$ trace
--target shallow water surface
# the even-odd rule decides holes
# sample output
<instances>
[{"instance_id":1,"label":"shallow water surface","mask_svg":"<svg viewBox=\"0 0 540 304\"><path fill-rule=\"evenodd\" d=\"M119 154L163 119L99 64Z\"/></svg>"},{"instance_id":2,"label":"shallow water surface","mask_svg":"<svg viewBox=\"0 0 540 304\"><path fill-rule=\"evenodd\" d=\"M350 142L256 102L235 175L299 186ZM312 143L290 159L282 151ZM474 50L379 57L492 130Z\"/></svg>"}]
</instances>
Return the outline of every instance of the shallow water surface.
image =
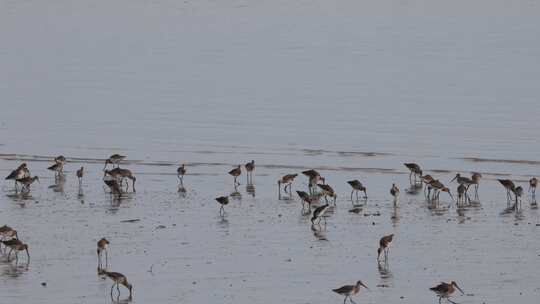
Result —
<instances>
[{"instance_id":1,"label":"shallow water surface","mask_svg":"<svg viewBox=\"0 0 540 304\"><path fill-rule=\"evenodd\" d=\"M96 241L103 236L110 240L111 269L126 274L134 286L133 303L324 303L341 303L343 299L330 289L362 279L372 290L356 296L357 303L437 303L436 297L427 289L440 281L456 280L467 294L453 299L460 303L536 303L539 297L540 213L525 196L522 212L506 212L505 192L495 179L510 178L524 186L540 169L538 132L540 67L540 6L534 1L393 1L92 1L0 1L0 175L6 176L24 160L40 180L26 198L14 194L11 181L1 183L0 224L13 225L30 248L31 262L15 264L0 258L0 302L43 303L109 303L111 282L97 277ZM337 206L323 231L312 231L298 199L279 200L276 182L280 176L309 168L318 169L338 194ZM425 170L447 184L456 172L482 172L479 205L459 211L446 195L442 195L442 209L430 210L422 194L406 195L408 175L403 162L419 162ZM103 159L114 153L128 155L125 165L137 175L137 191L117 203L103 190ZM350 213L350 188L345 181L356 178L367 184L369 199L360 214ZM243 175L236 190L227 170L253 159L257 162L253 188L247 189ZM376 251L380 236L395 233L388 269L377 268ZM57 154L68 156L65 185L55 184L53 173L45 169ZM177 192L176 166L182 161L188 165L184 194ZM213 198L233 193L241 198L232 199L223 219ZM402 189L398 207L393 209L388 189L395 181ZM87 170L81 196L74 173L82 165ZM292 190L305 190L308 181L298 176Z\"/></svg>"}]
</instances>

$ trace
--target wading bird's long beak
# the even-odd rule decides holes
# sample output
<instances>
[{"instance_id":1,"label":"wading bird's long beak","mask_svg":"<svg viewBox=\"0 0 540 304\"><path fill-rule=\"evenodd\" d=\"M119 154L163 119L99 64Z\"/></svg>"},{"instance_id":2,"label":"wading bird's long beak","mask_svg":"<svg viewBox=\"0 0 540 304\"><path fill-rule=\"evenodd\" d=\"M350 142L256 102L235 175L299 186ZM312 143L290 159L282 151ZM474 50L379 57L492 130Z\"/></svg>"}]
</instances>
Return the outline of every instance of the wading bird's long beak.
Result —
<instances>
[{"instance_id":1,"label":"wading bird's long beak","mask_svg":"<svg viewBox=\"0 0 540 304\"><path fill-rule=\"evenodd\" d=\"M28 261L30 260L30 257L28 249L26 249L26 250Z\"/></svg>"},{"instance_id":2,"label":"wading bird's long beak","mask_svg":"<svg viewBox=\"0 0 540 304\"><path fill-rule=\"evenodd\" d=\"M454 284L457 289L463 294L464 294L463 290L456 284Z\"/></svg>"},{"instance_id":3,"label":"wading bird's long beak","mask_svg":"<svg viewBox=\"0 0 540 304\"><path fill-rule=\"evenodd\" d=\"M451 195L451 191L449 189L448 193L452 200L452 201L456 201L455 200L452 194Z\"/></svg>"},{"instance_id":4,"label":"wading bird's long beak","mask_svg":"<svg viewBox=\"0 0 540 304\"><path fill-rule=\"evenodd\" d=\"M361 285L367 289L369 291L371 291L365 284L361 283Z\"/></svg>"},{"instance_id":5,"label":"wading bird's long beak","mask_svg":"<svg viewBox=\"0 0 540 304\"><path fill-rule=\"evenodd\" d=\"M450 182L450 183L454 181L455 179L456 181L457 176L455 176Z\"/></svg>"}]
</instances>

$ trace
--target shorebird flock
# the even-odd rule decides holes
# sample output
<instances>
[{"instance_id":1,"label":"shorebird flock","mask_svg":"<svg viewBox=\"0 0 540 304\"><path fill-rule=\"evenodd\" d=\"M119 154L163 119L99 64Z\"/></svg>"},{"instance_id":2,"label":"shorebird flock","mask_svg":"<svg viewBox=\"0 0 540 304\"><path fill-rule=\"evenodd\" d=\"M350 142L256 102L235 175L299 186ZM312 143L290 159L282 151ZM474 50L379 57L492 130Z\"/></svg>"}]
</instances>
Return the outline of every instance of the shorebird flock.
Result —
<instances>
[{"instance_id":1,"label":"shorebird flock","mask_svg":"<svg viewBox=\"0 0 540 304\"><path fill-rule=\"evenodd\" d=\"M481 173L473 172L470 178L457 173L448 184L456 183L457 198L455 201L450 188L431 175L424 175L421 166L415 163L403 163L409 171L409 184L405 192L409 194L416 194L423 190L426 200L432 208L439 208L441 192L447 193L451 200L456 203L458 208L479 202L479 188L482 177ZM295 191L300 200L303 215L311 215L311 229L316 233L326 227L327 218L332 215L337 207L338 196L334 189L318 171L311 169L300 172L307 180L307 189ZM113 198L118 198L130 191L129 181L131 181L131 192L136 192L135 187L136 177L131 170L119 167L127 156L114 154L104 160L103 179L104 185ZM120 284L130 291L128 300L132 299L133 286L128 281L126 276L118 272L109 271L108 240L102 237L97 243L98 275L113 281L110 292L112 299L115 286L117 291L117 301L120 295ZM4 224L0 229L0 253L7 255L7 261L14 253L14 260L18 263L20 251L26 251L28 264L30 260L28 245L21 241L16 230ZM27 163L22 163L4 179L14 181L14 192L28 195L34 182L39 182L39 176L31 176ZM351 187L350 200L353 205L349 212L359 213L368 200L367 187L357 179L345 181ZM497 179L506 192L507 208L517 210L521 209L521 199L524 193L523 187L508 179ZM293 200L293 184L300 173L289 173L277 179L279 200ZM233 187L237 187L244 168L246 173L247 189L253 186L253 174L255 170L255 161L253 160L243 165L239 165L227 172L233 179ZM437 295L440 304L443 299L451 303L455 303L450 298L456 290L463 292L454 280L449 283L443 282L429 289ZM377 261L380 267L388 264L390 246L395 238L393 233L380 238L377 250ZM347 285L331 290L344 297L343 304L348 300L354 304L352 297L360 292L361 287L370 289L359 279L354 285ZM54 172L56 181L65 179L64 169L67 159L63 156L58 156L52 159L53 164L46 169ZM219 216L226 217L225 207L230 203L229 198L235 196L237 191L229 195L215 197L219 207ZM184 163L177 168L177 176L179 181L178 192L184 191L184 176L189 173ZM538 178L532 177L529 182L529 190L532 205L536 205L536 189L538 185ZM400 192L399 186L393 183L389 190L394 206L398 205ZM79 193L83 184L84 167L80 167L75 174L79 183Z\"/></svg>"}]
</instances>

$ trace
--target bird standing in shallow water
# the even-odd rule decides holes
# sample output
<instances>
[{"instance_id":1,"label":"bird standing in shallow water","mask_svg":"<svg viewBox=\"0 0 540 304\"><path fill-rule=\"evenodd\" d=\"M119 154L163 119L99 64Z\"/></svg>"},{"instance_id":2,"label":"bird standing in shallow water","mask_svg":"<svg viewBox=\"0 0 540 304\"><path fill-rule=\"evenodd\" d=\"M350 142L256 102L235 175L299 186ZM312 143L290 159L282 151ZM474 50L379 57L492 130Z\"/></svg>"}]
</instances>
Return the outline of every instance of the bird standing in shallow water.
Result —
<instances>
[{"instance_id":1,"label":"bird standing in shallow water","mask_svg":"<svg viewBox=\"0 0 540 304\"><path fill-rule=\"evenodd\" d=\"M417 177L421 177L423 172L422 172L421 168L418 164L414 163L404 163L404 164L410 171L409 180L411 185L416 184L417 184ZM413 174L414 176L414 184L413 181Z\"/></svg>"},{"instance_id":2,"label":"bird standing in shallow water","mask_svg":"<svg viewBox=\"0 0 540 304\"><path fill-rule=\"evenodd\" d=\"M135 186L136 178L132 172L128 169L123 169L118 167L111 170L105 170L103 174L108 175L118 181L120 187L121 186L122 186L123 181L127 178L132 180L132 188L133 192L136 192ZM126 187L126 192L128 189L129 185L126 179L127 186Z\"/></svg>"},{"instance_id":3,"label":"bird standing in shallow water","mask_svg":"<svg viewBox=\"0 0 540 304\"><path fill-rule=\"evenodd\" d=\"M356 180L347 181L347 182L352 188L351 197L351 201L353 201L353 195L356 191L356 199L358 202L358 192L360 191L364 192L364 199L367 199L367 195L366 188L360 181Z\"/></svg>"},{"instance_id":4,"label":"bird standing in shallow water","mask_svg":"<svg viewBox=\"0 0 540 304\"><path fill-rule=\"evenodd\" d=\"M186 173L186 171L185 164L182 164L177 170L177 175L181 185L183 185L183 178Z\"/></svg>"},{"instance_id":5,"label":"bird standing in shallow water","mask_svg":"<svg viewBox=\"0 0 540 304\"><path fill-rule=\"evenodd\" d=\"M507 179L498 179L499 183L506 189L507 193L507 205L509 205L511 200L511 192L514 192L515 188L515 185L511 180Z\"/></svg>"},{"instance_id":6,"label":"bird standing in shallow water","mask_svg":"<svg viewBox=\"0 0 540 304\"><path fill-rule=\"evenodd\" d=\"M477 172L473 172L471 176L471 179L473 182L475 193L475 199L477 200L479 199L478 194L479 184L482 177L482 174Z\"/></svg>"},{"instance_id":7,"label":"bird standing in shallow water","mask_svg":"<svg viewBox=\"0 0 540 304\"><path fill-rule=\"evenodd\" d=\"M279 181L278 179L278 186L279 194L281 194L281 186L282 184L286 186L283 189L286 194L287 192L287 188L289 188L289 194L292 194L291 189L292 184L294 180L297 176L299 174L286 174L288 175L284 175Z\"/></svg>"},{"instance_id":8,"label":"bird standing in shallow water","mask_svg":"<svg viewBox=\"0 0 540 304\"><path fill-rule=\"evenodd\" d=\"M321 175L316 170L312 169L309 170L303 171L302 170L302 174L308 177L309 181L308 182L309 193L314 195L314 191L318 181L322 179Z\"/></svg>"},{"instance_id":9,"label":"bird standing in shallow water","mask_svg":"<svg viewBox=\"0 0 540 304\"><path fill-rule=\"evenodd\" d=\"M98 265L98 269L103 269L102 260L103 251L105 254L105 260L106 258L105 264L105 268L109 267L108 266L108 252L107 247L108 249L109 242L107 239L103 238L97 242L97 247Z\"/></svg>"},{"instance_id":10,"label":"bird standing in shallow water","mask_svg":"<svg viewBox=\"0 0 540 304\"><path fill-rule=\"evenodd\" d=\"M394 198L394 203L395 205L399 196L400 191L398 186L394 184L392 184L392 188L390 189L390 193Z\"/></svg>"},{"instance_id":11,"label":"bird standing in shallow water","mask_svg":"<svg viewBox=\"0 0 540 304\"><path fill-rule=\"evenodd\" d=\"M22 163L5 178L5 180L14 180L15 191L16 189L17 191L17 180L25 177L29 177L30 173L27 167L26 163Z\"/></svg>"},{"instance_id":12,"label":"bird standing in shallow water","mask_svg":"<svg viewBox=\"0 0 540 304\"><path fill-rule=\"evenodd\" d=\"M132 286L128 281L126 276L122 274L117 272L113 272L103 271L102 273L112 280L114 282L111 288L111 299L113 296L113 289L116 285L118 293L118 297L120 296L120 292L119 285L120 284L124 285L129 291L130 292L129 299L133 298L132 297L132 291L133 287Z\"/></svg>"},{"instance_id":13,"label":"bird standing in shallow water","mask_svg":"<svg viewBox=\"0 0 540 304\"><path fill-rule=\"evenodd\" d=\"M326 224L326 219L324 216L325 212L330 208L329 204L326 204L316 208L313 213L313 215L311 219L312 224L315 225L315 221L318 220L317 224L320 224L321 219L324 218Z\"/></svg>"},{"instance_id":14,"label":"bird standing in shallow water","mask_svg":"<svg viewBox=\"0 0 540 304\"><path fill-rule=\"evenodd\" d=\"M347 299L349 299L351 303L357 304L352 300L351 296L355 295L360 291L360 287L362 286L368 290L370 289L367 286L363 284L363 282L359 280L360 281L357 281L356 285L346 285L336 289L332 289L332 291L338 294L345 296L343 303L345 304Z\"/></svg>"},{"instance_id":15,"label":"bird standing in shallow water","mask_svg":"<svg viewBox=\"0 0 540 304\"><path fill-rule=\"evenodd\" d=\"M255 162L253 159L252 161L245 164L246 173L247 183L248 184L252 184L253 180L253 176L252 175L255 168Z\"/></svg>"},{"instance_id":16,"label":"bird standing in shallow water","mask_svg":"<svg viewBox=\"0 0 540 304\"><path fill-rule=\"evenodd\" d=\"M317 184L320 189L321 189L325 199L325 202L328 202L327 197L329 196L333 198L333 202L335 206L336 204L337 196L335 192L332 187L326 184Z\"/></svg>"},{"instance_id":17,"label":"bird standing in shallow water","mask_svg":"<svg viewBox=\"0 0 540 304\"><path fill-rule=\"evenodd\" d=\"M458 304L457 303L450 300L449 297L454 293L455 289L459 290L463 295L464 293L454 280L453 282L448 283L442 282L438 285L434 287L430 288L430 290L431 290L437 294L439 298L439 304L441 303L442 298L446 298L450 303Z\"/></svg>"},{"instance_id":18,"label":"bird standing in shallow water","mask_svg":"<svg viewBox=\"0 0 540 304\"><path fill-rule=\"evenodd\" d=\"M79 187L80 186L82 185L82 181L84 173L84 167L80 166L82 167L76 171L76 175L78 179L79 183Z\"/></svg>"},{"instance_id":19,"label":"bird standing in shallow water","mask_svg":"<svg viewBox=\"0 0 540 304\"><path fill-rule=\"evenodd\" d=\"M228 174L234 177L234 186L240 185L241 184L237 182L237 177L241 175L241 167L239 164L237 167L229 171Z\"/></svg>"},{"instance_id":20,"label":"bird standing in shallow water","mask_svg":"<svg viewBox=\"0 0 540 304\"><path fill-rule=\"evenodd\" d=\"M224 208L224 206L229 204L229 198L226 196L221 196L214 199L220 204L220 215L223 215L225 213Z\"/></svg>"},{"instance_id":21,"label":"bird standing in shallow water","mask_svg":"<svg viewBox=\"0 0 540 304\"><path fill-rule=\"evenodd\" d=\"M457 190L458 196L457 203L459 206L461 202L466 203L468 199L467 188L464 184L459 184Z\"/></svg>"},{"instance_id":22,"label":"bird standing in shallow water","mask_svg":"<svg viewBox=\"0 0 540 304\"><path fill-rule=\"evenodd\" d=\"M389 234L391 235L384 236L380 239L379 244L378 252L377 261L380 261L380 256L383 251L384 253L384 258L385 262L388 262L388 256L389 246L393 239L394 234Z\"/></svg>"},{"instance_id":23,"label":"bird standing in shallow water","mask_svg":"<svg viewBox=\"0 0 540 304\"><path fill-rule=\"evenodd\" d=\"M538 179L535 177L534 177L529 180L529 193L530 191L533 198L534 199L535 199L535 195L536 189L538 185Z\"/></svg>"},{"instance_id":24,"label":"bird standing in shallow water","mask_svg":"<svg viewBox=\"0 0 540 304\"><path fill-rule=\"evenodd\" d=\"M521 207L521 197L523 194L523 189L521 186L517 186L513 191L515 198L515 204L514 206L515 210L519 210Z\"/></svg>"},{"instance_id":25,"label":"bird standing in shallow water","mask_svg":"<svg viewBox=\"0 0 540 304\"><path fill-rule=\"evenodd\" d=\"M27 191L27 193L30 189L30 186L33 182L38 181L39 183L39 177L37 176L32 177L28 176L15 180L19 183L22 184L22 188L21 191Z\"/></svg>"}]
</instances>

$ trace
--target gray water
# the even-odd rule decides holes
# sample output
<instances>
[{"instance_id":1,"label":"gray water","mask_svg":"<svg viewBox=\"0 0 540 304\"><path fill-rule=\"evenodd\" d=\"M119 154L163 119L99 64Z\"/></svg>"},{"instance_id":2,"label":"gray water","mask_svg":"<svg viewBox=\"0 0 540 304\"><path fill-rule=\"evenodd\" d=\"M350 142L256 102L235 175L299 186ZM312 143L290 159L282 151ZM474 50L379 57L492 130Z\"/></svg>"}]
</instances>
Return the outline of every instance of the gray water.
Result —
<instances>
[{"instance_id":1,"label":"gray water","mask_svg":"<svg viewBox=\"0 0 540 304\"><path fill-rule=\"evenodd\" d=\"M495 178L511 178L522 184L538 172L540 143L537 139L540 89L540 4L532 1L156 1L0 1L0 172L6 175L23 160L41 179L28 198L14 197L10 181L3 184L0 200L0 223L17 227L22 239L30 244L32 259L27 269L0 263L1 298L30 303L103 303L109 301L110 282L96 276L95 242L104 235L111 241L112 269L125 273L135 286L134 303L220 302L231 303L313 303L342 301L330 289L362 279L372 290L357 297L359 303L428 303L437 300L428 288L440 281L456 280L468 294L455 300L461 303L536 303L539 294L540 243L537 239L539 215L525 196L521 213L500 214L506 206L504 191ZM408 176L402 162L415 161L447 184L455 172L481 171L484 175L480 191L481 205L460 216L454 206L443 212L430 212L422 195L401 195L397 223L388 193L392 181L406 189ZM278 201L276 181L280 175L317 167L339 194L337 211L329 220L324 242L315 237L297 201ZM102 159L113 153L126 154L137 177L137 192L118 206L102 190ZM212 198L233 192L232 181L226 173L234 165L256 159L255 198L246 193L244 175L239 190L243 199L232 202L224 222ZM356 177L368 185L367 216L350 214L349 187L345 181ZM375 261L378 238L392 232L396 237L390 260L391 278L382 278ZM48 188L55 181L46 168L57 154L69 157L64 190ZM176 164L187 162L186 196L177 194ZM83 164L87 170L83 198L78 198L74 171ZM294 189L306 188L306 180L298 178ZM120 222L139 217L137 224ZM368 215L379 210L381 216Z\"/></svg>"}]
</instances>

